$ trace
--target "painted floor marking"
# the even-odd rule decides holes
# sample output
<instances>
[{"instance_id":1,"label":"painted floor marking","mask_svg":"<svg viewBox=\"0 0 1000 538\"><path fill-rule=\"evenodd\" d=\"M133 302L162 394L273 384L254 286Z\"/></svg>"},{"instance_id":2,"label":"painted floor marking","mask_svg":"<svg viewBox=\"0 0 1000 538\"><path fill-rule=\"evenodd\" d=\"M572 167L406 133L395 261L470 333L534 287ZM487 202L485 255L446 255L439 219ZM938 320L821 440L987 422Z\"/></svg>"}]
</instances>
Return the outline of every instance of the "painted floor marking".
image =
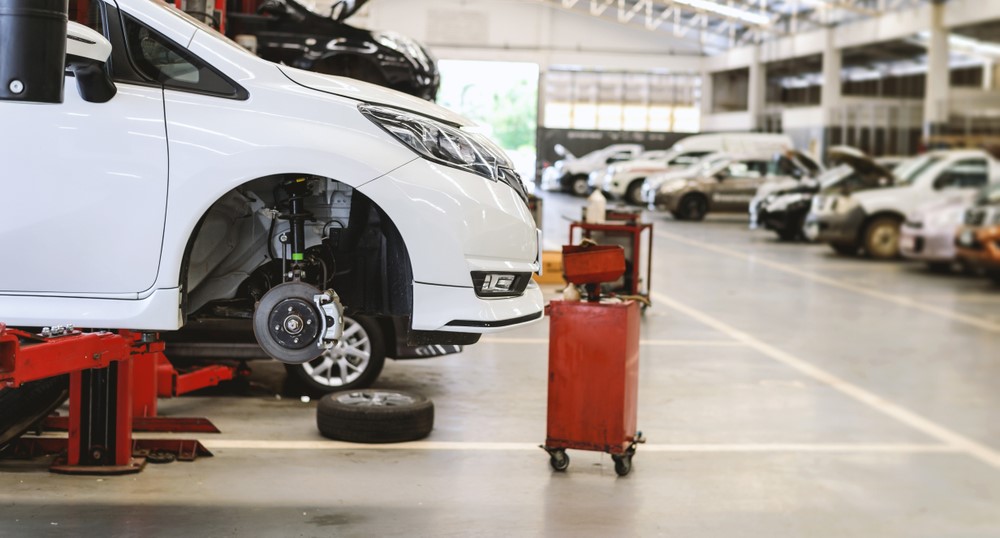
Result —
<instances>
[{"instance_id":1,"label":"painted floor marking","mask_svg":"<svg viewBox=\"0 0 1000 538\"><path fill-rule=\"evenodd\" d=\"M968 454L995 468L1000 469L1000 452L955 432L862 388L836 376L806 361L774 347L703 312L679 302L661 293L653 292L654 300L703 323L741 342L765 355L798 371L803 374L829 386L835 390L925 434L945 444Z\"/></svg>"},{"instance_id":2,"label":"painted floor marking","mask_svg":"<svg viewBox=\"0 0 1000 538\"><path fill-rule=\"evenodd\" d=\"M910 298L844 282L839 280L799 269L789 265L765 259L728 248L705 244L699 241L695 241L673 233L658 231L654 234L659 237L746 261L809 280L882 300L906 307L915 309L992 332L1000 332L1000 324L977 316L963 314L947 309L919 302Z\"/></svg>"},{"instance_id":3,"label":"painted floor marking","mask_svg":"<svg viewBox=\"0 0 1000 538\"><path fill-rule=\"evenodd\" d=\"M640 340L640 345L648 346L683 347L742 347L746 345L742 342L734 341L700 340L673 340L651 339L649 340ZM546 338L526 338L484 337L480 339L479 343L504 344L547 345L550 341Z\"/></svg>"},{"instance_id":4,"label":"painted floor marking","mask_svg":"<svg viewBox=\"0 0 1000 538\"><path fill-rule=\"evenodd\" d=\"M386 444L364 444L327 440L262 440L240 439L207 439L201 441L209 450L228 449L267 450L404 450L427 451L540 451L538 443L447 441L421 441ZM744 452L761 453L784 452L825 453L879 453L902 454L925 453L964 453L960 448L946 445L928 444L896 444L848 443L830 444L820 443L710 444L647 444L639 445L637 452L708 453L739 453Z\"/></svg>"}]
</instances>

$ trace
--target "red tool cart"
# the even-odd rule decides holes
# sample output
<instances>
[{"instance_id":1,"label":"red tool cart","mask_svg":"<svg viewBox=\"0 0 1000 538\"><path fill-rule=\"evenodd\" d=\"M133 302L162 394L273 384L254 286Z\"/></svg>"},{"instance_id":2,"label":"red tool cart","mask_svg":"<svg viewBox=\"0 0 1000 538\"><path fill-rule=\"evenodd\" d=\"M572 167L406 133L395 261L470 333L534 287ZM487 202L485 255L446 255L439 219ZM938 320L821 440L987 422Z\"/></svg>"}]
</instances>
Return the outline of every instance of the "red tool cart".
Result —
<instances>
[{"instance_id":1,"label":"red tool cart","mask_svg":"<svg viewBox=\"0 0 1000 538\"><path fill-rule=\"evenodd\" d=\"M639 345L639 309L638 302L600 299L592 287L588 287L588 301L552 301L549 307L550 330L547 439L542 448L549 452L552 469L565 471L570 463L566 448L611 453L617 475L624 476L630 472L636 445L644 441L636 428ZM594 284L616 279L624 272L624 252L619 246L592 246L588 247L564 247L563 263L567 281L577 285Z\"/></svg>"},{"instance_id":2,"label":"red tool cart","mask_svg":"<svg viewBox=\"0 0 1000 538\"><path fill-rule=\"evenodd\" d=\"M583 222L571 222L569 230L570 243L575 243L584 238L595 240L603 245L614 244L621 246L624 250L626 265L623 275L604 284L606 291L622 295L638 296L644 299L643 308L651 304L650 296L653 235L653 224L638 221L641 215L638 211L607 210L605 223L598 224ZM646 248L643 252L643 237L644 233Z\"/></svg>"}]
</instances>

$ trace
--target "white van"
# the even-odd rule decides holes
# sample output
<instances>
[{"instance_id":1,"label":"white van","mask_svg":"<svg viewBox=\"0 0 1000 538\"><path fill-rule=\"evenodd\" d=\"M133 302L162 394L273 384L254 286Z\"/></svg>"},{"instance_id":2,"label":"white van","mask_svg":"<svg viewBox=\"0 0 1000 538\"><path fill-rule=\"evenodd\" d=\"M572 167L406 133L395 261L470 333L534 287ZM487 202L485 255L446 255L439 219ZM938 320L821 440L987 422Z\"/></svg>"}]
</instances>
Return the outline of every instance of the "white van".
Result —
<instances>
[{"instance_id":1,"label":"white van","mask_svg":"<svg viewBox=\"0 0 1000 538\"><path fill-rule=\"evenodd\" d=\"M787 135L767 133L720 133L695 135L685 138L674 144L666 154L658 159L624 161L608 167L601 186L602 190L612 198L619 198L636 205L645 205L642 195L642 186L645 179L654 174L684 169L700 160L704 156L715 153L724 153L732 155L757 156L769 160L775 153L781 153L794 148L793 142Z\"/></svg>"}]
</instances>

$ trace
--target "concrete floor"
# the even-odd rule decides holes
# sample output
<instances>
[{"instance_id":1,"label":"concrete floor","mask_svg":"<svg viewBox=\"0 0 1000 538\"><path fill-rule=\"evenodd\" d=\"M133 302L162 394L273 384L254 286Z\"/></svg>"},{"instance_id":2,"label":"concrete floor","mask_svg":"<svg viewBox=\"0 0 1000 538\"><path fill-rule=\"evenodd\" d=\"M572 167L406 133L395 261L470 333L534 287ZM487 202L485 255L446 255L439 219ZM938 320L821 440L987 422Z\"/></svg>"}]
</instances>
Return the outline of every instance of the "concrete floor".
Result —
<instances>
[{"instance_id":1,"label":"concrete floor","mask_svg":"<svg viewBox=\"0 0 1000 538\"><path fill-rule=\"evenodd\" d=\"M632 475L618 479L609 456L575 450L567 473L553 473L538 445L545 437L547 323L492 336L458 356L387 364L378 386L417 390L435 399L436 428L428 440L399 446L358 446L324 440L315 430L314 404L274 396L267 388L279 386L284 372L277 364L257 363L255 376L262 384L245 397L226 395L188 397L162 403L162 415L210 417L225 433L200 437L216 456L189 463L150 466L140 475L112 478L59 476L46 472L47 461L0 462L0 536L66 535L193 536L644 536L1000 536L1000 291L983 279L927 274L919 265L872 262L835 256L823 246L777 243L769 233L747 231L742 217L714 217L704 223L680 223L652 214L655 224L654 305L643 320L639 423L649 442L638 449ZM553 247L565 239L566 216L578 215L579 199L550 194L546 200L546 232Z\"/></svg>"}]
</instances>

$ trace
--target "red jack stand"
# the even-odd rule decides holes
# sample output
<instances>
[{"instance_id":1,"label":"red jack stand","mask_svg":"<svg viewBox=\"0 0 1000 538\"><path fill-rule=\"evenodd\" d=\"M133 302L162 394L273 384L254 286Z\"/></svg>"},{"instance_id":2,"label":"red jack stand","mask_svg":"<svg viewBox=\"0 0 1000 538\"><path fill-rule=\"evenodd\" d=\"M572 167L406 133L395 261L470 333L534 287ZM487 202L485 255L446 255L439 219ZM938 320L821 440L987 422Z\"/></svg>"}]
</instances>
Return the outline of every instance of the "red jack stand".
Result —
<instances>
[{"instance_id":1,"label":"red jack stand","mask_svg":"<svg viewBox=\"0 0 1000 538\"><path fill-rule=\"evenodd\" d=\"M133 440L133 362L145 360L162 353L163 345L153 333L134 333L129 331L84 333L68 328L58 328L36 335L0 325L0 383L16 388L27 382L70 373L70 410L66 425L68 439L52 438L21 439L16 452L30 456L45 453L66 452L66 457L57 461L51 468L52 472L84 474L125 474L141 471L146 458L132 456L153 451L181 452L180 459L193 459L198 455L212 456L198 441L180 440Z\"/></svg>"}]
</instances>

